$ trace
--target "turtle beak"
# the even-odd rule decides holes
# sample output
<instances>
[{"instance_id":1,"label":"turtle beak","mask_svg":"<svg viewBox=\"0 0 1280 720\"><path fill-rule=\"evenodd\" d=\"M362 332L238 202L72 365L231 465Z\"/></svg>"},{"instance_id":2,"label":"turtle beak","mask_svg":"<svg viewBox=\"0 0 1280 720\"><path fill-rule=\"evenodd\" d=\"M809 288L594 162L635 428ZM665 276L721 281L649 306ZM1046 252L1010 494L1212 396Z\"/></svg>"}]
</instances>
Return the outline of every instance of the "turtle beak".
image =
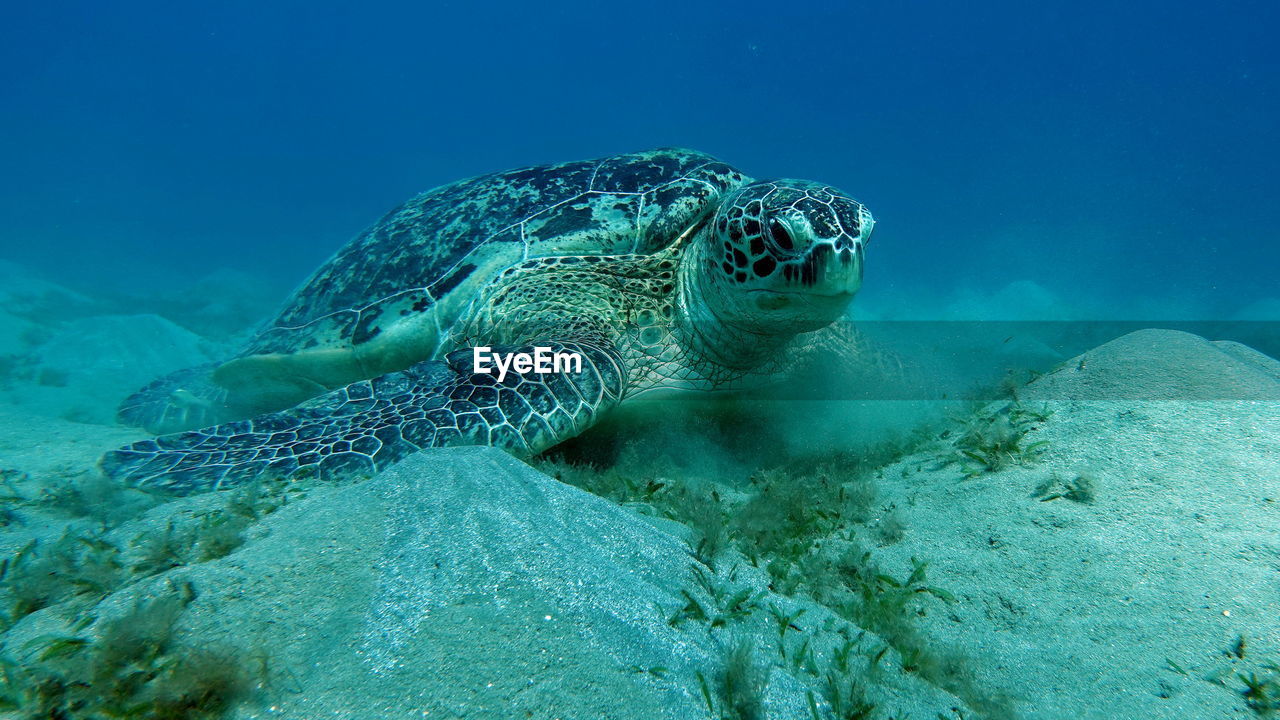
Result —
<instances>
[{"instance_id":1,"label":"turtle beak","mask_svg":"<svg viewBox=\"0 0 1280 720\"><path fill-rule=\"evenodd\" d=\"M756 311L801 332L820 329L842 316L861 285L862 271L860 245L852 243L847 248L837 249L834 244L823 243L812 248L802 261L784 267L785 284L771 288L750 291L750 300Z\"/></svg>"},{"instance_id":2,"label":"turtle beak","mask_svg":"<svg viewBox=\"0 0 1280 720\"><path fill-rule=\"evenodd\" d=\"M859 290L862 284L864 269L864 261L863 242L855 240L852 245L834 249L828 261L825 276L826 284L837 289L837 293L844 293L851 296Z\"/></svg>"},{"instance_id":3,"label":"turtle beak","mask_svg":"<svg viewBox=\"0 0 1280 720\"><path fill-rule=\"evenodd\" d=\"M789 289L794 288L797 292L818 296L840 296L851 297L860 289L863 275L863 255L862 244L859 240L848 241L842 238L835 242L825 242L815 245L801 262L789 265L784 270L784 276L788 282Z\"/></svg>"}]
</instances>

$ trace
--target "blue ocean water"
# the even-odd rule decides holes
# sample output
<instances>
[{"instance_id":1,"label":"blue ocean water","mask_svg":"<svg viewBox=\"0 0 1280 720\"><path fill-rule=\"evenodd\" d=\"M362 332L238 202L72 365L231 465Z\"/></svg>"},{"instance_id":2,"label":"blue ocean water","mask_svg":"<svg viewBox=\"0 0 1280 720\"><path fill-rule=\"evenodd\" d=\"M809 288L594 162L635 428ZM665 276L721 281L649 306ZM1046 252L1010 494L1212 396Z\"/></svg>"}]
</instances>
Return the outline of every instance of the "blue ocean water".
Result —
<instances>
[{"instance_id":1,"label":"blue ocean water","mask_svg":"<svg viewBox=\"0 0 1280 720\"><path fill-rule=\"evenodd\" d=\"M700 2L205 2L49 0L5 5L0 23L0 706L47 718L100 712L210 717L243 703L243 717L605 717L828 717L1143 718L1268 717L1280 708L1280 623L1275 608L1274 498L1280 496L1279 332L1280 3L1270 2ZM859 351L839 331L779 359L799 366L789 382L713 397L640 392L738 376L728 350L768 348L768 328L690 312L676 316L721 332L678 337L635 319L671 305L639 302L625 360L581 342L598 375L494 388L425 357L424 320L370 352L330 352L322 329L246 347L244 336L338 248L411 196L445 182L511 168L606 156L667 145L705 150L753 176L819 179L865 202L879 221L853 312ZM454 441L490 442L522 455L538 472L489 447L417 451ZM373 311L349 326L367 340L384 331Z\"/></svg>"},{"instance_id":2,"label":"blue ocean water","mask_svg":"<svg viewBox=\"0 0 1280 720\"><path fill-rule=\"evenodd\" d=\"M867 203L880 219L862 301L881 317L943 306L958 293L992 294L1014 282L1029 281L1075 311L1139 320L1159 315L1228 318L1280 292L1276 285L1280 95L1280 6L1269 2L991 3L568 3L229 2L203 4L52 2L8 6L0 51L0 156L0 255L81 287L182 282L225 267L266 278L285 293L345 241L413 193L454 179L517 166L586 158L662 145L690 146L715 154L754 175L808 177L835 184Z\"/></svg>"}]
</instances>

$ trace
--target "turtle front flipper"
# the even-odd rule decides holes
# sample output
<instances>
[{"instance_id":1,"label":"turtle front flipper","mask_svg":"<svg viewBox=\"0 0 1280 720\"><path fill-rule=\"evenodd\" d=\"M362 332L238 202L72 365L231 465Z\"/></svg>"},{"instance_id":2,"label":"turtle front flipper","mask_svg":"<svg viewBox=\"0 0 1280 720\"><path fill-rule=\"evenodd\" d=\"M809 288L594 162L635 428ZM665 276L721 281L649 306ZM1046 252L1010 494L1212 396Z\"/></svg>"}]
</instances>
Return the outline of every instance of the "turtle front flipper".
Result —
<instances>
[{"instance_id":1,"label":"turtle front flipper","mask_svg":"<svg viewBox=\"0 0 1280 720\"><path fill-rule=\"evenodd\" d=\"M328 478L370 475L423 448L459 445L488 445L504 448L522 456L532 455L581 432L622 398L627 375L614 348L575 342L550 342L536 346L495 347L493 353L533 353L540 347L555 353L576 353L581 359L580 371L541 374L508 372L500 381L498 374L474 373L471 348L450 353L443 361L423 361L407 369L349 385L315 398L289 410L139 442L105 454L100 465L110 477L130 485L182 495L233 486L264 476L290 479L312 475Z\"/></svg>"},{"instance_id":2,"label":"turtle front flipper","mask_svg":"<svg viewBox=\"0 0 1280 720\"><path fill-rule=\"evenodd\" d=\"M211 425L233 419L234 413L227 404L227 391L219 386L211 378L218 363L209 363L173 372L150 383L127 398L117 410L117 418L122 424L140 427L157 434L171 433Z\"/></svg>"}]
</instances>

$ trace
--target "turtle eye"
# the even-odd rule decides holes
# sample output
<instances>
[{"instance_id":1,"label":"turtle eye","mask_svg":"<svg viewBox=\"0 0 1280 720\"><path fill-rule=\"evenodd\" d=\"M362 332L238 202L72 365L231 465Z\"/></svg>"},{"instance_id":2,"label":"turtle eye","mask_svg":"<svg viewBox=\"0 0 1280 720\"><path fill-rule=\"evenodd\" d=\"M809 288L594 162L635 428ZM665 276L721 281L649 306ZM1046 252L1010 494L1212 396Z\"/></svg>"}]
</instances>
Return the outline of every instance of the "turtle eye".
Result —
<instances>
[{"instance_id":1,"label":"turtle eye","mask_svg":"<svg viewBox=\"0 0 1280 720\"><path fill-rule=\"evenodd\" d=\"M785 252L791 252L795 246L794 240L789 229L777 218L772 218L769 223L769 233L774 245L779 249Z\"/></svg>"}]
</instances>

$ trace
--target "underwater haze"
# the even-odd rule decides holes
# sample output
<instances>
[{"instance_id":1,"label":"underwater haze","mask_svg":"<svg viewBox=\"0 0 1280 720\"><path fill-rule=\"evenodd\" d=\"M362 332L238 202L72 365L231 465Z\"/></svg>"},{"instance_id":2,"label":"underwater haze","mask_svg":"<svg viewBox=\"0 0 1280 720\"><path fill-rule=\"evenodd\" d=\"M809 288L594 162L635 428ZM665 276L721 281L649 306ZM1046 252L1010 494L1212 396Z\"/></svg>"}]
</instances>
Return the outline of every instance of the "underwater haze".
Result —
<instances>
[{"instance_id":1,"label":"underwater haze","mask_svg":"<svg viewBox=\"0 0 1280 720\"><path fill-rule=\"evenodd\" d=\"M1016 280L1032 281L1062 305L1039 313L1126 319L1224 318L1276 309L1280 208L1275 201L1280 109L1280 8L1268 2L986 3L255 3L233 1L213 4L52 2L17 4L7 10L0 68L4 88L0 135L6 169L0 184L0 255L79 286L184 283L223 267L263 277L283 296L338 247L403 199L444 182L497 170L666 146L697 147L756 175L812 178L838 186L869 205L879 221L861 304L881 315L943 317L959 293L990 294Z\"/></svg>"},{"instance_id":2,"label":"underwater haze","mask_svg":"<svg viewBox=\"0 0 1280 720\"><path fill-rule=\"evenodd\" d=\"M0 718L112 720L1263 720L1280 717L1280 137L1280 2L1251 2L629 2L48 1L6 3L0 27Z\"/></svg>"}]
</instances>

